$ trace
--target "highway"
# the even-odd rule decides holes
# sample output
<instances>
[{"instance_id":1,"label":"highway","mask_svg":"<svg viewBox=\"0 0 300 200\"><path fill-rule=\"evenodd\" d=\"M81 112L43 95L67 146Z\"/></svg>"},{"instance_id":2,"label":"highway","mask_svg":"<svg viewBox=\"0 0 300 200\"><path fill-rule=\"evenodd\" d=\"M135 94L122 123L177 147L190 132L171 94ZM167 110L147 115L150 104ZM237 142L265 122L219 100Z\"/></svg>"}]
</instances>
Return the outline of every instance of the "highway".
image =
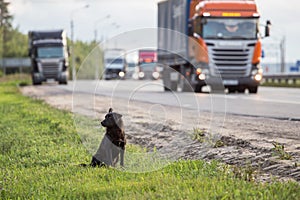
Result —
<instances>
[{"instance_id":1,"label":"highway","mask_svg":"<svg viewBox=\"0 0 300 200\"><path fill-rule=\"evenodd\" d=\"M163 92L162 81L136 81L132 80L96 81L87 81L79 80L68 85L58 85L57 87L73 92L74 95L83 93L88 94L92 97L97 95L110 97L113 99L124 99L129 102L138 101L150 103L157 105L166 105L195 110L215 113L239 115L245 116L262 117L297 121L300 120L300 89L288 88L259 87L258 94L220 94L200 93L167 92Z\"/></svg>"}]
</instances>

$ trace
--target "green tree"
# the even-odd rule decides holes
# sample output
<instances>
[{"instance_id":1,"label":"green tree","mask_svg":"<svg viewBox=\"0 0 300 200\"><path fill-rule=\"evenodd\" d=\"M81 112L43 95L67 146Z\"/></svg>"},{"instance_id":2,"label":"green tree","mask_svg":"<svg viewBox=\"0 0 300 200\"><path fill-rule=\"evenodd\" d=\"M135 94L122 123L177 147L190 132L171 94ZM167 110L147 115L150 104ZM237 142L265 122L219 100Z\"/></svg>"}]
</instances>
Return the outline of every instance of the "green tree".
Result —
<instances>
[{"instance_id":1,"label":"green tree","mask_svg":"<svg viewBox=\"0 0 300 200\"><path fill-rule=\"evenodd\" d=\"M13 19L12 15L10 15L8 9L8 5L11 3L4 1L6 0L0 0L0 24L1 28L3 27L7 29L8 29L12 27L11 23Z\"/></svg>"},{"instance_id":2,"label":"green tree","mask_svg":"<svg viewBox=\"0 0 300 200\"><path fill-rule=\"evenodd\" d=\"M4 57L6 56L5 54L7 46L8 35L12 28L12 22L13 18L10 14L8 10L8 5L11 3L4 1L6 0L0 0L0 40L1 40L0 44L1 46L1 50L0 54L3 55L0 57Z\"/></svg>"},{"instance_id":3,"label":"green tree","mask_svg":"<svg viewBox=\"0 0 300 200\"><path fill-rule=\"evenodd\" d=\"M94 41L90 42L84 42L79 40L75 40L77 41L74 41L74 55L71 55L70 59L68 60L70 61L69 68L69 74L72 75L72 56L75 56L75 66L77 73L77 78L80 79L94 79L96 70L95 71L96 66L101 68L102 63L101 56L101 50ZM98 74L101 75L101 69ZM71 44L71 42L69 39L68 43Z\"/></svg>"},{"instance_id":4,"label":"green tree","mask_svg":"<svg viewBox=\"0 0 300 200\"><path fill-rule=\"evenodd\" d=\"M8 31L9 33L7 37L6 36L5 48L4 57L28 57L28 37L26 34L22 34L18 29L19 28L14 28Z\"/></svg>"}]
</instances>

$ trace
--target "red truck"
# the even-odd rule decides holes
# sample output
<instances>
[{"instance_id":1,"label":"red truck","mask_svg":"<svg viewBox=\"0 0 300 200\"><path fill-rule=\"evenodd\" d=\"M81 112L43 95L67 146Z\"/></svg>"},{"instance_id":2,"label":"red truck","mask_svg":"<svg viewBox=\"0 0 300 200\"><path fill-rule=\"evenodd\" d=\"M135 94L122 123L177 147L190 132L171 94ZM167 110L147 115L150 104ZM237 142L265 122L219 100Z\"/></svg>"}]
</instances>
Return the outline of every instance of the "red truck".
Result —
<instances>
[{"instance_id":1,"label":"red truck","mask_svg":"<svg viewBox=\"0 0 300 200\"><path fill-rule=\"evenodd\" d=\"M173 90L177 90L180 86L182 91L192 90L196 92L201 92L203 86L210 85L213 90L217 90L221 85L223 89L227 88L229 92L237 92L244 93L247 88L250 93L257 93L258 87L262 78L262 70L260 64L262 48L261 45L261 38L269 36L270 24L268 20L265 26L265 33L263 37L259 28L259 19L260 17L255 0L166 0L158 3L158 62L164 65L163 76L163 82L166 91Z\"/></svg>"},{"instance_id":2,"label":"red truck","mask_svg":"<svg viewBox=\"0 0 300 200\"><path fill-rule=\"evenodd\" d=\"M156 80L160 78L160 68L157 63L157 52L156 50L148 49L140 49L138 52L138 60L139 58L137 72L138 79L151 79Z\"/></svg>"}]
</instances>

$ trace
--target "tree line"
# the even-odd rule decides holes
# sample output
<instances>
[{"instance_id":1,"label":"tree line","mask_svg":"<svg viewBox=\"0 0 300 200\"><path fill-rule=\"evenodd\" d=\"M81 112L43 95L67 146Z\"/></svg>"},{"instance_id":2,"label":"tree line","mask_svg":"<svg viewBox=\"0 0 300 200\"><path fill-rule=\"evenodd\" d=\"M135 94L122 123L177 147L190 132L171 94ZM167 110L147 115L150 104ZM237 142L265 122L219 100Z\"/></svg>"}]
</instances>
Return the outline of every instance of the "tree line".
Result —
<instances>
[{"instance_id":1,"label":"tree line","mask_svg":"<svg viewBox=\"0 0 300 200\"><path fill-rule=\"evenodd\" d=\"M13 27L12 23L13 21L13 15L10 14L8 7L10 3L5 0L0 0L0 59L5 58L24 58L28 57L28 35L21 32L18 27ZM74 51L74 55L70 55L69 61L71 61L73 56L75 56L75 66L77 71L84 60L88 55L97 45L95 41L87 42L76 40L73 44ZM85 74L88 76L83 78L93 78L95 73L92 66L87 69ZM71 43L70 39L68 39L68 45L72 44ZM71 68L69 68L70 73L71 75ZM2 74L0 70L0 76Z\"/></svg>"},{"instance_id":2,"label":"tree line","mask_svg":"<svg viewBox=\"0 0 300 200\"><path fill-rule=\"evenodd\" d=\"M10 3L5 0L0 0L0 58L24 58L28 57L28 35L20 32L18 27L13 27L12 23L13 21L13 16L9 12L8 7ZM71 54L70 61L75 54L76 57L75 59L76 63L76 68L79 68L80 64L96 45L95 41L89 42L85 42L78 40L74 42L74 55ZM68 40L68 44L71 44L69 38Z\"/></svg>"}]
</instances>

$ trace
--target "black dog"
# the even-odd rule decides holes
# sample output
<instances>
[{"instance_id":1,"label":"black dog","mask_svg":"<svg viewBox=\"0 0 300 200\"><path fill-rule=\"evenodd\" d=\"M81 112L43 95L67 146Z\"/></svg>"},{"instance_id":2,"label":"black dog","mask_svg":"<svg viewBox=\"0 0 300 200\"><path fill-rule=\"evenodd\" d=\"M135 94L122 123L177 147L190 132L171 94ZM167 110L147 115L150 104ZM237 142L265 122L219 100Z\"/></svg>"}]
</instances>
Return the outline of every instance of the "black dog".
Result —
<instances>
[{"instance_id":1,"label":"black dog","mask_svg":"<svg viewBox=\"0 0 300 200\"><path fill-rule=\"evenodd\" d=\"M119 160L119 154L120 156L120 165L124 167L124 156L126 141L124 129L124 123L123 125L122 115L115 112L114 113L111 107L105 117L105 119L101 122L101 126L106 127L106 133L96 153L92 158L92 160L90 166L94 167L99 166L99 167L104 166L111 166L115 167Z\"/></svg>"}]
</instances>

